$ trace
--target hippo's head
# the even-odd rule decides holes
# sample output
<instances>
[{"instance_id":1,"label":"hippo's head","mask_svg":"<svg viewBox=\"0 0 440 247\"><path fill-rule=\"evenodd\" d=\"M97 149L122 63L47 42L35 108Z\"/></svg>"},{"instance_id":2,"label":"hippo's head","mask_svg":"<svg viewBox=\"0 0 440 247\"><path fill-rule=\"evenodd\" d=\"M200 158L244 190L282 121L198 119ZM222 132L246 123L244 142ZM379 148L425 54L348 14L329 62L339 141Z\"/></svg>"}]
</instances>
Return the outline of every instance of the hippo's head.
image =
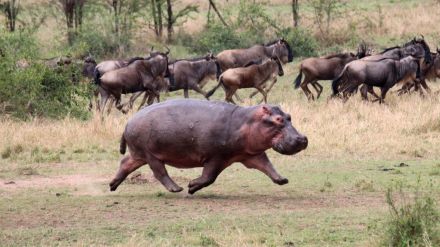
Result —
<instances>
[{"instance_id":1,"label":"hippo's head","mask_svg":"<svg viewBox=\"0 0 440 247\"><path fill-rule=\"evenodd\" d=\"M258 135L269 142L272 148L279 153L287 155L292 155L297 153L303 150L307 147L308 143L307 137L301 134L292 126L290 114L284 113L279 107L266 105L262 105L258 110L257 108L257 113L260 117L260 121L258 129L259 133Z\"/></svg>"}]
</instances>

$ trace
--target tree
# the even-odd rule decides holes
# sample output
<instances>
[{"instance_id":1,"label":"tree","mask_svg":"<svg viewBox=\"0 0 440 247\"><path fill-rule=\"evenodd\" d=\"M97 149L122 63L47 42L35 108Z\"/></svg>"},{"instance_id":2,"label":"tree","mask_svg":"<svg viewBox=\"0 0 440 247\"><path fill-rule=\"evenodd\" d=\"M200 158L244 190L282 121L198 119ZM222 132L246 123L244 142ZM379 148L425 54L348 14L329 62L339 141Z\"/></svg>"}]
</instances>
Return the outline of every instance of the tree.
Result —
<instances>
[{"instance_id":1,"label":"tree","mask_svg":"<svg viewBox=\"0 0 440 247\"><path fill-rule=\"evenodd\" d=\"M224 26L228 26L228 24L227 24L218 10L213 0L209 0L209 5L210 9L212 7L223 24Z\"/></svg>"},{"instance_id":2,"label":"tree","mask_svg":"<svg viewBox=\"0 0 440 247\"><path fill-rule=\"evenodd\" d=\"M156 37L161 38L162 36L163 25L162 24L162 8L163 0L151 0L151 7L153 20L154 26L154 31L156 35Z\"/></svg>"},{"instance_id":3,"label":"tree","mask_svg":"<svg viewBox=\"0 0 440 247\"><path fill-rule=\"evenodd\" d=\"M182 9L177 12L174 16L173 11L172 0L167 0L167 36L168 42L172 41L172 36L174 31L173 28L174 25L177 24L178 20L182 18L187 17L190 13L194 12L198 12L198 7L199 6L190 4L186 6Z\"/></svg>"},{"instance_id":4,"label":"tree","mask_svg":"<svg viewBox=\"0 0 440 247\"><path fill-rule=\"evenodd\" d=\"M67 36L69 44L72 45L75 37L78 30L82 24L83 14L83 9L84 5L86 2L86 0L58 0L64 14L67 28Z\"/></svg>"},{"instance_id":5,"label":"tree","mask_svg":"<svg viewBox=\"0 0 440 247\"><path fill-rule=\"evenodd\" d=\"M20 0L6 0L6 2L2 3L0 3L0 8L3 12L6 18L6 24L7 28L10 32L14 32L15 30L16 22L18 14L20 10L20 8L19 4Z\"/></svg>"},{"instance_id":6,"label":"tree","mask_svg":"<svg viewBox=\"0 0 440 247\"><path fill-rule=\"evenodd\" d=\"M299 23L299 5L298 0L292 0L292 7L293 21L293 25L295 28L298 27Z\"/></svg>"},{"instance_id":7,"label":"tree","mask_svg":"<svg viewBox=\"0 0 440 247\"><path fill-rule=\"evenodd\" d=\"M121 50L125 48L129 45L130 38L132 37L133 33L132 31L134 27L135 21L138 16L140 10L144 8L146 4L144 0L107 0L107 6L111 9L114 21L113 26L113 32L117 41L119 45L119 49Z\"/></svg>"},{"instance_id":8,"label":"tree","mask_svg":"<svg viewBox=\"0 0 440 247\"><path fill-rule=\"evenodd\" d=\"M338 10L341 6L341 0L310 0L311 4L314 10L315 19L315 23L317 24L321 34L328 34L330 29L330 24L332 20L337 13ZM324 26L325 24L325 28L324 30Z\"/></svg>"}]
</instances>

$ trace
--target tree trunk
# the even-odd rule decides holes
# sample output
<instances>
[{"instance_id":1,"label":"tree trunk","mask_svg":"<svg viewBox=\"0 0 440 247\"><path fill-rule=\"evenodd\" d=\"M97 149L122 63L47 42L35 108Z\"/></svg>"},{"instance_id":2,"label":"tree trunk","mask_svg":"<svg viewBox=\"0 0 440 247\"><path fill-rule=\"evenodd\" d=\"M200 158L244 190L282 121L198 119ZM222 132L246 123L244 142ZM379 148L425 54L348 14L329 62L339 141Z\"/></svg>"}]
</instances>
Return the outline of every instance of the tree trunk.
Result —
<instances>
[{"instance_id":1,"label":"tree trunk","mask_svg":"<svg viewBox=\"0 0 440 247\"><path fill-rule=\"evenodd\" d=\"M209 26L210 22L211 7L211 2L209 2L209 5L207 15L207 26Z\"/></svg>"},{"instance_id":2,"label":"tree trunk","mask_svg":"<svg viewBox=\"0 0 440 247\"><path fill-rule=\"evenodd\" d=\"M158 19L159 34L159 38L163 37L162 36L163 30L162 13L162 0L156 0L157 11L156 12Z\"/></svg>"},{"instance_id":3,"label":"tree trunk","mask_svg":"<svg viewBox=\"0 0 440 247\"><path fill-rule=\"evenodd\" d=\"M9 0L5 3L0 5L0 8L2 8L6 18L6 24L7 28L10 32L14 32L15 31L15 27L17 16L19 12L19 0Z\"/></svg>"},{"instance_id":4,"label":"tree trunk","mask_svg":"<svg viewBox=\"0 0 440 247\"><path fill-rule=\"evenodd\" d=\"M226 22L225 21L216 7L213 1L214 0L209 0L209 2L212 7L221 21L224 25L224 26L228 26Z\"/></svg>"},{"instance_id":5,"label":"tree trunk","mask_svg":"<svg viewBox=\"0 0 440 247\"><path fill-rule=\"evenodd\" d=\"M173 17L173 13L171 0L167 0L167 38L168 42L170 42L172 41L173 29L173 23L174 25Z\"/></svg>"},{"instance_id":6,"label":"tree trunk","mask_svg":"<svg viewBox=\"0 0 440 247\"><path fill-rule=\"evenodd\" d=\"M298 27L299 23L299 7L298 0L292 0L292 6L293 20L293 24L294 28Z\"/></svg>"},{"instance_id":7,"label":"tree trunk","mask_svg":"<svg viewBox=\"0 0 440 247\"><path fill-rule=\"evenodd\" d=\"M156 6L157 4L156 5L156 0L151 0L151 7L153 19L154 26L154 30L157 38L158 36L159 38L159 33L158 20L156 12L157 12Z\"/></svg>"}]
</instances>

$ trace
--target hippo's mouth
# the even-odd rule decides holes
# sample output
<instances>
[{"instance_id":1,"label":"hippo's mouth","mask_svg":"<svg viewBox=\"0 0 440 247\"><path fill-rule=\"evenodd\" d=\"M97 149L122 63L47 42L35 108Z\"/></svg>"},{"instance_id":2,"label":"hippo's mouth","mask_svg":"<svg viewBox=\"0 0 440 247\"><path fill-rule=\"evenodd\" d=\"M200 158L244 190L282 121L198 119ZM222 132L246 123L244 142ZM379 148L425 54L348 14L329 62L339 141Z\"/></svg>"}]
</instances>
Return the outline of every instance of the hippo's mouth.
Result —
<instances>
[{"instance_id":1,"label":"hippo's mouth","mask_svg":"<svg viewBox=\"0 0 440 247\"><path fill-rule=\"evenodd\" d=\"M300 145L292 145L289 147L287 147L281 143L275 143L277 144L273 145L273 149L277 152L284 155L293 155L305 149L305 147L303 147Z\"/></svg>"}]
</instances>

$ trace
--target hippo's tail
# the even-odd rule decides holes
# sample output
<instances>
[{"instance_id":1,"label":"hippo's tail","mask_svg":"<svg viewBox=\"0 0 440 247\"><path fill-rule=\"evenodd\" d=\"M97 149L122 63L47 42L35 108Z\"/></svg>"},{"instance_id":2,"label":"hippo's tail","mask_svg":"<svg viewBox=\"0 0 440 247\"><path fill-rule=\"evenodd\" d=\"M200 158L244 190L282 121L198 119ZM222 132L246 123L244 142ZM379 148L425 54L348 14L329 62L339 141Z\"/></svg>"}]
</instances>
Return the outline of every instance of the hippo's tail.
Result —
<instances>
[{"instance_id":1,"label":"hippo's tail","mask_svg":"<svg viewBox=\"0 0 440 247\"><path fill-rule=\"evenodd\" d=\"M206 97L208 98L213 95L216 90L223 84L223 77L221 74L218 80L218 84L211 90L207 93Z\"/></svg>"},{"instance_id":2,"label":"hippo's tail","mask_svg":"<svg viewBox=\"0 0 440 247\"><path fill-rule=\"evenodd\" d=\"M301 84L302 76L302 67L301 65L299 72L299 73L294 82L295 86L295 89L299 88L300 84Z\"/></svg>"},{"instance_id":3,"label":"hippo's tail","mask_svg":"<svg viewBox=\"0 0 440 247\"><path fill-rule=\"evenodd\" d=\"M96 66L93 73L94 75L94 82L96 85L100 85L101 84L101 80L100 79L101 75L98 68Z\"/></svg>"},{"instance_id":4,"label":"hippo's tail","mask_svg":"<svg viewBox=\"0 0 440 247\"><path fill-rule=\"evenodd\" d=\"M127 143L126 145L126 140L124 136L125 132L124 133L121 138L120 145L120 152L121 154L125 154L126 153Z\"/></svg>"}]
</instances>

